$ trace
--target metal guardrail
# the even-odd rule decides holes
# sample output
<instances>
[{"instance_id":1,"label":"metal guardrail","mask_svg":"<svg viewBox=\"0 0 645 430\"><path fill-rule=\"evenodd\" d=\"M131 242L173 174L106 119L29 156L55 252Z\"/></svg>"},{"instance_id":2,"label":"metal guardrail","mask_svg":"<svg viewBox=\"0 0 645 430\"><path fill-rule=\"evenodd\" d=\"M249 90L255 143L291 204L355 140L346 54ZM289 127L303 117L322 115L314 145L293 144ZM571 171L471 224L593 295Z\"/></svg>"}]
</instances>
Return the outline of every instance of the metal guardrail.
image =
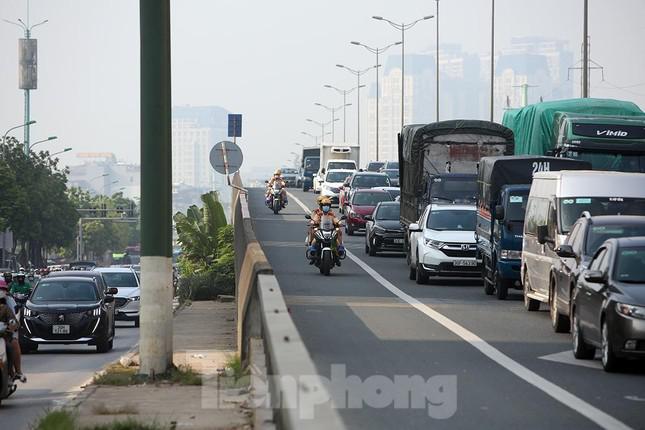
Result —
<instances>
[{"instance_id":1,"label":"metal guardrail","mask_svg":"<svg viewBox=\"0 0 645 430\"><path fill-rule=\"evenodd\" d=\"M312 360L289 313L279 284L264 253L256 239L248 209L246 193L234 192L233 201L233 221L235 229L235 254L236 294L238 313L238 350L244 363L248 361L251 341L261 337L265 352L271 407L273 411L273 420L278 429L336 429L343 430L345 427L326 387L318 373ZM240 186L239 174L234 180Z\"/></svg>"}]
</instances>

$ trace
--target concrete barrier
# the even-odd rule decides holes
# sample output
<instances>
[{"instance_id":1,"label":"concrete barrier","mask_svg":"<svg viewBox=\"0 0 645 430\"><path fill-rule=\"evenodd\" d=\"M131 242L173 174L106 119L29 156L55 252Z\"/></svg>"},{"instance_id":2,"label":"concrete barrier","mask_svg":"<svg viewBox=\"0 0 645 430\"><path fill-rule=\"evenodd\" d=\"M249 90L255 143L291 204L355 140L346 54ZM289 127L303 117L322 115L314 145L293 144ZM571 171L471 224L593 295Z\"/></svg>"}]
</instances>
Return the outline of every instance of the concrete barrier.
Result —
<instances>
[{"instance_id":1,"label":"concrete barrier","mask_svg":"<svg viewBox=\"0 0 645 430\"><path fill-rule=\"evenodd\" d=\"M238 338L238 350L244 363L255 362L257 368L257 359L250 354L257 356L258 345L262 345L265 350L258 354L265 359L267 378L274 423L277 428L286 429L341 430L345 427L331 400L321 402L320 399L331 399L327 388L323 383L290 315L278 282L253 230L246 193L234 193L233 220L235 231L234 242L236 257L235 262ZM241 187L239 176L237 185ZM258 344L257 339L263 340Z\"/></svg>"}]
</instances>

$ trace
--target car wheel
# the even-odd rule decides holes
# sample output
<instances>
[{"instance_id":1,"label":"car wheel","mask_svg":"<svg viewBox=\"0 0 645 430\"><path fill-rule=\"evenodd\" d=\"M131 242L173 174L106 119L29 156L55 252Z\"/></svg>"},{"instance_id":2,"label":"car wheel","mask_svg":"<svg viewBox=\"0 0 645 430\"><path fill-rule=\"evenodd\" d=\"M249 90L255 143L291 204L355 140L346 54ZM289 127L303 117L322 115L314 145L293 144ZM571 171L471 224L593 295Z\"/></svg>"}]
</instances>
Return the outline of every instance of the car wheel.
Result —
<instances>
[{"instance_id":1,"label":"car wheel","mask_svg":"<svg viewBox=\"0 0 645 430\"><path fill-rule=\"evenodd\" d=\"M416 278L416 268L412 265L409 250L407 250L405 255L406 259L406 263L408 267L409 271L409 279L411 280L415 280Z\"/></svg>"},{"instance_id":2,"label":"car wheel","mask_svg":"<svg viewBox=\"0 0 645 430\"><path fill-rule=\"evenodd\" d=\"M573 351L575 358L580 359L593 359L595 354L595 347L588 344L584 341L583 335L581 331L576 309L574 306L572 316L572 335Z\"/></svg>"},{"instance_id":3,"label":"car wheel","mask_svg":"<svg viewBox=\"0 0 645 430\"><path fill-rule=\"evenodd\" d=\"M365 245L364 249L366 254L369 254L370 252L369 243L368 245L367 239Z\"/></svg>"},{"instance_id":4,"label":"car wheel","mask_svg":"<svg viewBox=\"0 0 645 430\"><path fill-rule=\"evenodd\" d=\"M622 360L615 355L611 343L609 333L608 324L603 320L601 331L602 336L601 351L601 359L604 370L608 372L616 372L620 370L622 366Z\"/></svg>"},{"instance_id":5,"label":"car wheel","mask_svg":"<svg viewBox=\"0 0 645 430\"><path fill-rule=\"evenodd\" d=\"M540 307L540 301L533 299L528 296L528 291L530 291L530 285L528 279L527 271L525 268L524 272L523 289L524 301L524 305L527 311L538 311Z\"/></svg>"},{"instance_id":6,"label":"car wheel","mask_svg":"<svg viewBox=\"0 0 645 430\"><path fill-rule=\"evenodd\" d=\"M550 314L552 326L553 330L557 333L564 333L569 332L570 328L569 318L562 314L558 312L557 305L558 298L557 293L557 288L552 279L551 286L552 284L549 304Z\"/></svg>"},{"instance_id":7,"label":"car wheel","mask_svg":"<svg viewBox=\"0 0 645 430\"><path fill-rule=\"evenodd\" d=\"M429 280L429 276L425 270L423 269L422 264L419 263L419 259L417 254L416 273L416 283L420 285L426 284Z\"/></svg>"},{"instance_id":8,"label":"car wheel","mask_svg":"<svg viewBox=\"0 0 645 430\"><path fill-rule=\"evenodd\" d=\"M348 224L346 224L346 231L347 235L352 236L354 235L354 229Z\"/></svg>"},{"instance_id":9,"label":"car wheel","mask_svg":"<svg viewBox=\"0 0 645 430\"><path fill-rule=\"evenodd\" d=\"M494 277L495 282L495 286L496 296L498 300L506 300L508 295L509 284L508 280L499 277L496 271Z\"/></svg>"},{"instance_id":10,"label":"car wheel","mask_svg":"<svg viewBox=\"0 0 645 430\"><path fill-rule=\"evenodd\" d=\"M137 317L134 322L134 326L135 328L139 328L140 326L140 319L141 318Z\"/></svg>"}]
</instances>

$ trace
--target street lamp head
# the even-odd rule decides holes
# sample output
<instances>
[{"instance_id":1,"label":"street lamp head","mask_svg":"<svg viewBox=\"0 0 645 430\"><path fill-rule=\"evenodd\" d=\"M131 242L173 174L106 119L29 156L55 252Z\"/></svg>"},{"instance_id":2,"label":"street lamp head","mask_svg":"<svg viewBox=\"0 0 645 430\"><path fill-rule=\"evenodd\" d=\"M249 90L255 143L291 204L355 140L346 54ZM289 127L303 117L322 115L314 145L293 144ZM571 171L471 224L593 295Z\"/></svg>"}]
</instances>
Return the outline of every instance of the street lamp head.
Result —
<instances>
[{"instance_id":1,"label":"street lamp head","mask_svg":"<svg viewBox=\"0 0 645 430\"><path fill-rule=\"evenodd\" d=\"M320 103L317 102L313 104L316 106L320 106L322 107L324 106Z\"/></svg>"},{"instance_id":2,"label":"street lamp head","mask_svg":"<svg viewBox=\"0 0 645 430\"><path fill-rule=\"evenodd\" d=\"M345 66L340 64L336 64L336 67L343 68L345 68Z\"/></svg>"},{"instance_id":3,"label":"street lamp head","mask_svg":"<svg viewBox=\"0 0 645 430\"><path fill-rule=\"evenodd\" d=\"M354 45L359 45L360 47L361 43L357 41L351 41L350 43Z\"/></svg>"},{"instance_id":4,"label":"street lamp head","mask_svg":"<svg viewBox=\"0 0 645 430\"><path fill-rule=\"evenodd\" d=\"M397 41L399 42L394 43L395 46L403 44L402 43L402 41Z\"/></svg>"},{"instance_id":5,"label":"street lamp head","mask_svg":"<svg viewBox=\"0 0 645 430\"><path fill-rule=\"evenodd\" d=\"M26 123L24 124L27 125L32 125L36 123L36 120L31 120Z\"/></svg>"},{"instance_id":6,"label":"street lamp head","mask_svg":"<svg viewBox=\"0 0 645 430\"><path fill-rule=\"evenodd\" d=\"M63 148L65 149L61 152L67 152L72 151L73 148L71 147L66 147L68 148Z\"/></svg>"},{"instance_id":7,"label":"street lamp head","mask_svg":"<svg viewBox=\"0 0 645 430\"><path fill-rule=\"evenodd\" d=\"M330 85L328 84L325 84L324 87L327 88L334 88Z\"/></svg>"},{"instance_id":8,"label":"street lamp head","mask_svg":"<svg viewBox=\"0 0 645 430\"><path fill-rule=\"evenodd\" d=\"M373 19L378 20L383 20L383 17L381 16L372 16Z\"/></svg>"},{"instance_id":9,"label":"street lamp head","mask_svg":"<svg viewBox=\"0 0 645 430\"><path fill-rule=\"evenodd\" d=\"M307 118L306 121L309 122L313 122L315 121L309 118Z\"/></svg>"},{"instance_id":10,"label":"street lamp head","mask_svg":"<svg viewBox=\"0 0 645 430\"><path fill-rule=\"evenodd\" d=\"M423 17L423 20L426 20L434 18L434 15L430 15Z\"/></svg>"},{"instance_id":11,"label":"street lamp head","mask_svg":"<svg viewBox=\"0 0 645 430\"><path fill-rule=\"evenodd\" d=\"M57 136L50 136L46 139L49 141L57 139Z\"/></svg>"}]
</instances>

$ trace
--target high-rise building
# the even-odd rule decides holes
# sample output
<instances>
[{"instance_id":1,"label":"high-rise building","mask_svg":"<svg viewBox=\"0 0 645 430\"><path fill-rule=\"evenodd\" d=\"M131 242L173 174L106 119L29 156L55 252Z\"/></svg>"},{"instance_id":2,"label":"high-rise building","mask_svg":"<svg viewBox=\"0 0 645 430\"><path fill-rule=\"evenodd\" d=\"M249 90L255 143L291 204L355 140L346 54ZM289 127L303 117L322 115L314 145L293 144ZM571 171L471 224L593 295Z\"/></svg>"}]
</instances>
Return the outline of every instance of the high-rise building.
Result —
<instances>
[{"instance_id":1,"label":"high-rise building","mask_svg":"<svg viewBox=\"0 0 645 430\"><path fill-rule=\"evenodd\" d=\"M83 159L84 163L79 165L69 166L68 186L73 187L78 187L82 189L87 190L94 194L111 195L120 192L126 197L131 198L140 197L140 165L130 163L118 162L114 153L78 153L77 157Z\"/></svg>"},{"instance_id":2,"label":"high-rise building","mask_svg":"<svg viewBox=\"0 0 645 430\"><path fill-rule=\"evenodd\" d=\"M212 148L217 142L225 139L227 130L227 117L228 111L220 107L214 106L207 106L199 107L184 106L172 108L172 154L173 162L172 167L173 183L187 185L199 188L214 189L220 175L216 174L210 164L209 155Z\"/></svg>"}]
</instances>

